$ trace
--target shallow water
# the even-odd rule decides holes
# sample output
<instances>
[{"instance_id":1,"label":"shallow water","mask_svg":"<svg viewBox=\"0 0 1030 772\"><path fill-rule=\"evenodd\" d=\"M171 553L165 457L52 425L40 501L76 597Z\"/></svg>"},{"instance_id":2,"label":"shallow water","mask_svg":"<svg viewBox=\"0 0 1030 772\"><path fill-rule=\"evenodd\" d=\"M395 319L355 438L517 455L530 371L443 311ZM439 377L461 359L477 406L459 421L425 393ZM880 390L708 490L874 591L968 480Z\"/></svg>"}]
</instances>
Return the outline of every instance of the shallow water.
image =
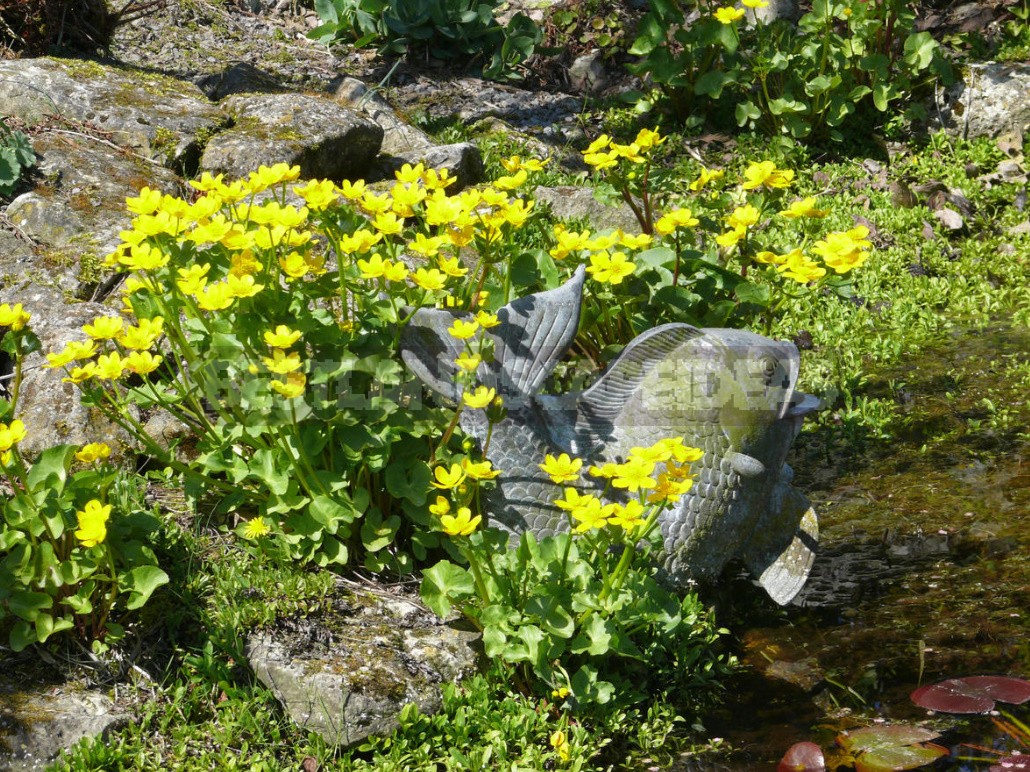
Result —
<instances>
[{"instance_id":1,"label":"shallow water","mask_svg":"<svg viewBox=\"0 0 1030 772\"><path fill-rule=\"evenodd\" d=\"M873 378L869 391L898 401L901 413L889 440L866 440L860 454L841 446L856 439L823 430L802 436L793 460L797 484L807 492L819 512L823 546L806 606L774 611L751 595L743 581L724 589L732 598L731 626L747 671L730 688L726 707L704 721L708 734L724 738L734 752L708 767L682 759L673 769L772 770L790 744L811 739L830 751L838 731L879 721L919 721L946 732L942 744L956 747L960 756L987 756L958 746L962 743L1005 746L988 717L931 716L911 703L907 695L921 683L976 674L1030 676L1030 331L1000 324L986 330L955 334L951 340ZM932 768L954 770L987 769L987 765L947 758ZM999 705L1029 723L1030 708Z\"/></svg>"}]
</instances>

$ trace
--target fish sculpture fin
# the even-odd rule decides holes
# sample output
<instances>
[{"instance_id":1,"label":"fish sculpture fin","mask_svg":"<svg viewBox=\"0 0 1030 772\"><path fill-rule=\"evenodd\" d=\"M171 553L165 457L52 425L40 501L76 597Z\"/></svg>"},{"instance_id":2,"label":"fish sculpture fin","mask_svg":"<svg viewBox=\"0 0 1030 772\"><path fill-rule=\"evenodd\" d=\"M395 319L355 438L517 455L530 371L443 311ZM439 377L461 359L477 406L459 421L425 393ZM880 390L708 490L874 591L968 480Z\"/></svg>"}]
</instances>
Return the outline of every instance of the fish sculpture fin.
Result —
<instances>
[{"instance_id":1,"label":"fish sculpture fin","mask_svg":"<svg viewBox=\"0 0 1030 772\"><path fill-rule=\"evenodd\" d=\"M763 476L766 471L766 466L760 460L749 455L733 451L729 451L725 457L732 467L741 477L748 478L757 478Z\"/></svg>"},{"instance_id":2,"label":"fish sculpture fin","mask_svg":"<svg viewBox=\"0 0 1030 772\"><path fill-rule=\"evenodd\" d=\"M454 360L464 351L464 342L453 337L447 330L458 319L466 317L467 313L447 309L423 308L417 310L403 329L400 340L400 351L403 362L421 381L438 393L454 401L460 399L460 389L457 379L458 368Z\"/></svg>"},{"instance_id":3,"label":"fish sculpture fin","mask_svg":"<svg viewBox=\"0 0 1030 772\"><path fill-rule=\"evenodd\" d=\"M818 542L818 523L816 513L805 496L795 489L786 487L779 507L771 508L757 525L753 536L743 552L744 562L763 588L777 604L786 605L791 602L804 586L812 567ZM789 528L784 529L784 520L796 518L798 525L792 534Z\"/></svg>"},{"instance_id":4,"label":"fish sculpture fin","mask_svg":"<svg viewBox=\"0 0 1030 772\"><path fill-rule=\"evenodd\" d=\"M654 368L668 359L670 355L687 341L702 335L702 330L686 324L672 323L657 327L636 337L609 366L597 382L581 395L578 402L579 414L577 421L577 446L582 447L593 447L607 440L618 418L637 389Z\"/></svg>"},{"instance_id":5,"label":"fish sculpture fin","mask_svg":"<svg viewBox=\"0 0 1030 772\"><path fill-rule=\"evenodd\" d=\"M488 332L494 343L494 358L481 379L485 386L496 388L504 396L529 396L538 392L546 379L572 344L578 329L585 272L585 267L580 265L570 279L555 289L520 297L497 311L500 324Z\"/></svg>"}]
</instances>

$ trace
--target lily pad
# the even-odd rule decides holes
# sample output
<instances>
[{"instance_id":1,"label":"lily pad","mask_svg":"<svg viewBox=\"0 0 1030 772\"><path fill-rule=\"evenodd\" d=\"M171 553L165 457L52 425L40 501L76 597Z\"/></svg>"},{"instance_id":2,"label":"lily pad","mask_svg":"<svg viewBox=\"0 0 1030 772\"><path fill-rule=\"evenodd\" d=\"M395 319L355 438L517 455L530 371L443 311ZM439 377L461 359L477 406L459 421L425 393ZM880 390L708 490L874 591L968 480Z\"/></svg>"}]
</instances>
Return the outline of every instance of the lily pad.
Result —
<instances>
[{"instance_id":1,"label":"lily pad","mask_svg":"<svg viewBox=\"0 0 1030 772\"><path fill-rule=\"evenodd\" d=\"M777 772L825 772L825 760L820 746L811 742L799 742L790 747L777 767Z\"/></svg>"},{"instance_id":2,"label":"lily pad","mask_svg":"<svg viewBox=\"0 0 1030 772\"><path fill-rule=\"evenodd\" d=\"M877 726L842 733L838 738L838 743L854 757L856 772L890 772L913 769L933 762L937 759L948 754L948 749L929 742L939 736L937 732L918 727L903 725Z\"/></svg>"},{"instance_id":3,"label":"lily pad","mask_svg":"<svg viewBox=\"0 0 1030 772\"><path fill-rule=\"evenodd\" d=\"M1018 772L1025 771L1030 772L1030 755L1024 754L1020 754L999 759L999 763L991 766L987 772Z\"/></svg>"},{"instance_id":4,"label":"lily pad","mask_svg":"<svg viewBox=\"0 0 1030 772\"><path fill-rule=\"evenodd\" d=\"M950 713L981 713L991 710L997 701L1014 704L1022 704L1030 699L1030 682L1017 678L990 676L975 676L964 678L946 680L935 684L922 687L911 693L910 697L915 704L931 710Z\"/></svg>"}]
</instances>

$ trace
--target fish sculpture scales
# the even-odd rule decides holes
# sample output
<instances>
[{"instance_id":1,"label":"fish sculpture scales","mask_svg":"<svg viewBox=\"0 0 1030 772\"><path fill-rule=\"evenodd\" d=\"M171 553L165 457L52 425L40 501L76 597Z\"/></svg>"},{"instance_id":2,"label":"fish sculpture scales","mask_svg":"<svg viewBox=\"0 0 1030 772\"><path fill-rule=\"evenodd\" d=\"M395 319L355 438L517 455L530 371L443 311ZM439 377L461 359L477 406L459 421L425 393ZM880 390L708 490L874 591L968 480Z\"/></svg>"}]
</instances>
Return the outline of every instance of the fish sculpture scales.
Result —
<instances>
[{"instance_id":1,"label":"fish sculpture scales","mask_svg":"<svg viewBox=\"0 0 1030 772\"><path fill-rule=\"evenodd\" d=\"M481 364L477 374L482 384L496 389L504 400L508 415L493 427L487 457L501 473L497 486L486 495L483 508L492 523L516 535L528 530L541 537L569 529L566 514L552 503L564 493L538 466L547 454L568 453L590 464L623 463L632 447L647 446L664 437L683 437L685 444L703 449L703 458L692 466L696 479L691 490L659 518L664 547L658 558L665 581L678 588L716 579L729 561L739 557L774 601L786 605L800 591L810 572L818 539L817 518L806 497L790 485L793 473L785 458L805 416L820 407L817 398L795 391L800 359L795 345L734 329L700 329L684 324L667 324L643 333L629 343L594 385L582 392L559 395L539 394L544 382L571 345L577 331L585 271L581 266L570 280L558 288L517 299L498 311L499 325L487 331L494 348L494 360ZM460 400L462 390L454 361L465 346L446 331L456 320L469 314L445 309L419 309L405 328L400 349L406 365L432 389L453 401ZM483 411L465 409L459 418L463 430L484 443L488 425ZM581 486L597 483L586 478Z\"/></svg>"}]
</instances>

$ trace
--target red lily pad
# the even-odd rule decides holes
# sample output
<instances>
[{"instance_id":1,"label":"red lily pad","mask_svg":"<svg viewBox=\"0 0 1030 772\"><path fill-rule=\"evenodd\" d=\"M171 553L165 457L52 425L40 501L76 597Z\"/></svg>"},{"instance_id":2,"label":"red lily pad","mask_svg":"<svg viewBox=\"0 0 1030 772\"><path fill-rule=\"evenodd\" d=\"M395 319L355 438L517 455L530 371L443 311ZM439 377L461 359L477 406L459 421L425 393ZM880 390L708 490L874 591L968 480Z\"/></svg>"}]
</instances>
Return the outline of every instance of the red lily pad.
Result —
<instances>
[{"instance_id":1,"label":"red lily pad","mask_svg":"<svg viewBox=\"0 0 1030 772\"><path fill-rule=\"evenodd\" d=\"M902 725L876 726L843 733L838 737L838 742L854 757L856 772L893 772L912 769L928 764L949 753L948 749L928 742L939 737L938 733L918 727Z\"/></svg>"},{"instance_id":2,"label":"red lily pad","mask_svg":"<svg viewBox=\"0 0 1030 772\"><path fill-rule=\"evenodd\" d=\"M777 772L826 772L825 759L820 746L811 742L799 742L790 747L777 767Z\"/></svg>"},{"instance_id":3,"label":"red lily pad","mask_svg":"<svg viewBox=\"0 0 1030 772\"><path fill-rule=\"evenodd\" d=\"M946 680L938 683L922 687L911 693L910 697L915 704L931 710L950 713L981 713L991 710L997 701L1014 704L1022 704L1030 699L1030 682L1016 678L989 676L975 676L963 678Z\"/></svg>"},{"instance_id":4,"label":"red lily pad","mask_svg":"<svg viewBox=\"0 0 1030 772\"><path fill-rule=\"evenodd\" d=\"M987 772L1021 772L1025 771L1030 772L1030 755L1023 754L1001 758L998 764L992 765Z\"/></svg>"}]
</instances>

